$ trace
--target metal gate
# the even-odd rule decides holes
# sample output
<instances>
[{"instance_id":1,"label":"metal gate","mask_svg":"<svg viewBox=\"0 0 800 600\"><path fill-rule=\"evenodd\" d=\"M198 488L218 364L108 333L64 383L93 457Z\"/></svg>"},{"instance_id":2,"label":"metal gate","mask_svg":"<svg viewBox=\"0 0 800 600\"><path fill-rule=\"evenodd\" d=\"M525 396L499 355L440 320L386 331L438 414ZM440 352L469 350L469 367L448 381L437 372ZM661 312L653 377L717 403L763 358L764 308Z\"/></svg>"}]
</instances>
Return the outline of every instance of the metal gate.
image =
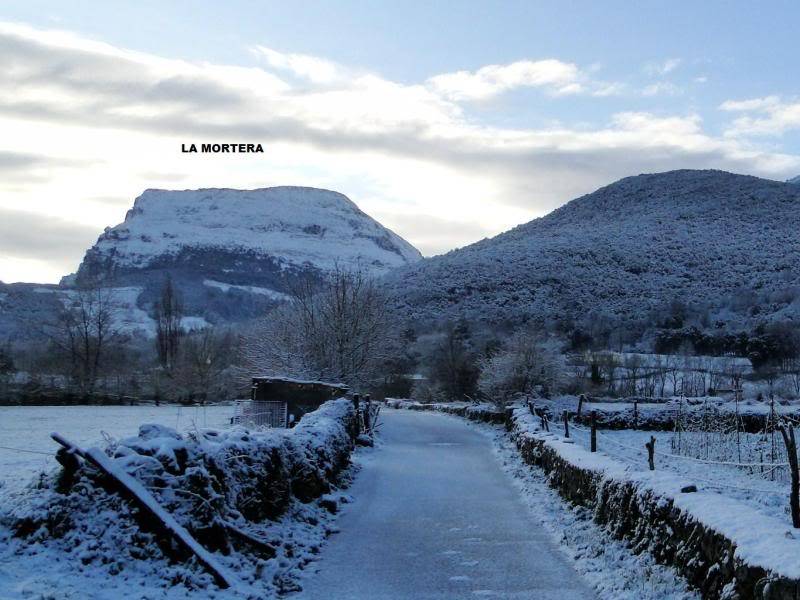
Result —
<instances>
[{"instance_id":1,"label":"metal gate","mask_svg":"<svg viewBox=\"0 0 800 600\"><path fill-rule=\"evenodd\" d=\"M264 401L242 400L236 402L235 409L235 413L232 422L239 425L249 428L283 428L287 427L287 416L288 408L286 402L274 401Z\"/></svg>"}]
</instances>

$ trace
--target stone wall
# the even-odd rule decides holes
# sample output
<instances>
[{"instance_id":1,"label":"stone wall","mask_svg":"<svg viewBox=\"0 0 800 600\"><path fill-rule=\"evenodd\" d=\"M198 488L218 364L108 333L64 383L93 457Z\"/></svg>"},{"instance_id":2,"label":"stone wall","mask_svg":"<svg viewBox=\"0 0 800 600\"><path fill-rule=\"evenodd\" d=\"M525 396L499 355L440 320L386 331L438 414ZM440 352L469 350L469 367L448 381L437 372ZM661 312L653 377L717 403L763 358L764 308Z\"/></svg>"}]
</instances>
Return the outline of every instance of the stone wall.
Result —
<instances>
[{"instance_id":1,"label":"stone wall","mask_svg":"<svg viewBox=\"0 0 800 600\"><path fill-rule=\"evenodd\" d=\"M596 467L576 464L555 447L553 436L539 432L537 426L524 409L518 409L509 416L508 428L525 462L541 468L547 475L552 486L568 501L594 509L594 521L604 526L611 536L628 541L633 552L649 551L659 562L676 567L706 598L742 599L761 598L772 600L800 598L800 581L771 571L756 564L751 564L738 553L736 542L701 521L678 504L673 495L662 493L638 480L625 478L623 471L614 475ZM571 453L580 452L592 454L577 446Z\"/></svg>"}]
</instances>

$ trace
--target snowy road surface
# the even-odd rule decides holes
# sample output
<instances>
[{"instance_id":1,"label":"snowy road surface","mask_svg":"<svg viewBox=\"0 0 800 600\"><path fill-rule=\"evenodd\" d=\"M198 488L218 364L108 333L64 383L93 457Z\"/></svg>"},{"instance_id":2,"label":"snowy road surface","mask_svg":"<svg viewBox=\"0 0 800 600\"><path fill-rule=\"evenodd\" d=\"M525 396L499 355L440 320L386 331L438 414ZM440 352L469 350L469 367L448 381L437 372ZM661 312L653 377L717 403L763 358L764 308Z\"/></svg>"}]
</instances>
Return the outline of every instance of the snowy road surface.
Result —
<instances>
[{"instance_id":1,"label":"snowy road surface","mask_svg":"<svg viewBox=\"0 0 800 600\"><path fill-rule=\"evenodd\" d=\"M383 447L370 457L349 492L355 499L337 524L341 532L332 536L315 566L320 573L308 575L297 598L320 599L393 599L525 598L538 600L595 598L556 547L547 533L531 519L516 490L493 456L489 440L456 418L432 413L386 410L381 414Z\"/></svg>"}]
</instances>

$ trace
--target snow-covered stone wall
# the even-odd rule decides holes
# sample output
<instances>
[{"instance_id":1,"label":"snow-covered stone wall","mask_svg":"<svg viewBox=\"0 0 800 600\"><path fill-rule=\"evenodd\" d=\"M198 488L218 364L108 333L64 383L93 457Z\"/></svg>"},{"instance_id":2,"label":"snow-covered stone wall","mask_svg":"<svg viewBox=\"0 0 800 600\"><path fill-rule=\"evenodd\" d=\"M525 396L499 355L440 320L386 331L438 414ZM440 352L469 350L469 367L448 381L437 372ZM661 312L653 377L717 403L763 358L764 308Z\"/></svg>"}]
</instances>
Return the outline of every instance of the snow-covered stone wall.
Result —
<instances>
[{"instance_id":1,"label":"snow-covered stone wall","mask_svg":"<svg viewBox=\"0 0 800 600\"><path fill-rule=\"evenodd\" d=\"M344 398L327 402L316 411L304 415L295 428L251 431L238 427L222 430L198 429L183 435L163 425L141 425L137 436L113 443L104 451L111 471L134 479L136 487L151 495L161 508L217 559L221 565L241 578L243 586L254 585L257 590L287 591L293 589L296 572L317 551L323 533L316 531L329 513L336 512L339 498L333 493L354 449L356 417L352 401ZM149 586L168 588L179 581L190 590L215 586L201 568L170 540L162 526L139 508L112 478L63 451L59 458L66 467L49 475L17 496L14 508L0 513L0 542L5 526L14 537L8 551L70 565L89 578L115 576L112 582L138 578Z\"/></svg>"},{"instance_id":2,"label":"snow-covered stone wall","mask_svg":"<svg viewBox=\"0 0 800 600\"><path fill-rule=\"evenodd\" d=\"M537 421L525 408L519 408L511 413L507 426L525 462L542 468L548 475L551 483L565 499L594 509L594 518L616 538L628 540L634 552L650 551L659 562L674 566L708 598L741 599L749 598L782 599L797 598L800 593L800 536L789 524L767 516L737 501L715 494L692 490L691 481L661 472L630 472L624 465L599 453L593 453L553 434L540 431Z\"/></svg>"}]
</instances>

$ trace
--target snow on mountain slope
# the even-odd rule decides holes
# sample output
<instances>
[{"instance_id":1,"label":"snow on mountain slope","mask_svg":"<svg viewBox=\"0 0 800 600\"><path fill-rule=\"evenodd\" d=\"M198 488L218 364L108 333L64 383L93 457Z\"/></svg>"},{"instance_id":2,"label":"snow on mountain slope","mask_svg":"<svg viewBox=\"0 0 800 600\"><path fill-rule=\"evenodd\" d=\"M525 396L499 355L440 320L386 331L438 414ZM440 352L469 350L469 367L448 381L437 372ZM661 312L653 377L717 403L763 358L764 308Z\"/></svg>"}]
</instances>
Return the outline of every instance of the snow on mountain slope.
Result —
<instances>
[{"instance_id":1,"label":"snow on mountain slope","mask_svg":"<svg viewBox=\"0 0 800 600\"><path fill-rule=\"evenodd\" d=\"M227 292L232 289L254 294L266 296L275 300L283 301L288 300L292 297L291 296L277 292L271 289L254 286L238 285L228 284L211 280L204 280L202 285L222 290L223 292Z\"/></svg>"},{"instance_id":2,"label":"snow on mountain slope","mask_svg":"<svg viewBox=\"0 0 800 600\"><path fill-rule=\"evenodd\" d=\"M87 252L75 276L64 277L61 285L69 287L92 281L121 288L141 288L142 292L134 301L138 308L151 315L167 276L171 278L181 297L186 314L212 324L236 322L259 316L284 301L299 278L319 279L336 267L363 270L379 277L392 269L418 261L422 257L414 247L367 215L345 196L333 191L299 187L276 187L253 190L209 189L177 191L148 190L138 197L122 224L107 229Z\"/></svg>"},{"instance_id":3,"label":"snow on mountain slope","mask_svg":"<svg viewBox=\"0 0 800 600\"><path fill-rule=\"evenodd\" d=\"M155 319L138 305L138 299L144 288L131 286L129 287L115 287L109 288L109 300L112 307L112 320L110 326L116 332L122 334L138 334L153 339L156 335L156 324ZM76 302L78 294L76 290L47 287L38 287L31 290L35 294L53 295L63 306L67 307ZM181 320L181 327L186 331L200 330L210 325L202 317L190 316L183 316Z\"/></svg>"},{"instance_id":4,"label":"snow on mountain slope","mask_svg":"<svg viewBox=\"0 0 800 600\"><path fill-rule=\"evenodd\" d=\"M188 249L215 249L270 258L282 268L311 266L323 270L330 270L337 264L347 267L359 266L378 274L422 258L413 246L372 219L342 194L325 190L297 187L276 187L254 190L208 189L178 191L147 190L138 198L122 224L106 230L88 254L80 270L101 265L107 274L148 268L158 261L177 257Z\"/></svg>"},{"instance_id":5,"label":"snow on mountain slope","mask_svg":"<svg viewBox=\"0 0 800 600\"><path fill-rule=\"evenodd\" d=\"M415 319L468 318L498 323L529 319L611 329L621 324L651 327L676 301L694 308L708 327L749 326L762 319L800 318L800 186L724 172L685 170L629 177L570 202L550 214L492 238L393 272L386 277L400 312Z\"/></svg>"},{"instance_id":6,"label":"snow on mountain slope","mask_svg":"<svg viewBox=\"0 0 800 600\"><path fill-rule=\"evenodd\" d=\"M798 184L800 184L800 175L798 176L797 176L788 180L787 179L787 183Z\"/></svg>"}]
</instances>

